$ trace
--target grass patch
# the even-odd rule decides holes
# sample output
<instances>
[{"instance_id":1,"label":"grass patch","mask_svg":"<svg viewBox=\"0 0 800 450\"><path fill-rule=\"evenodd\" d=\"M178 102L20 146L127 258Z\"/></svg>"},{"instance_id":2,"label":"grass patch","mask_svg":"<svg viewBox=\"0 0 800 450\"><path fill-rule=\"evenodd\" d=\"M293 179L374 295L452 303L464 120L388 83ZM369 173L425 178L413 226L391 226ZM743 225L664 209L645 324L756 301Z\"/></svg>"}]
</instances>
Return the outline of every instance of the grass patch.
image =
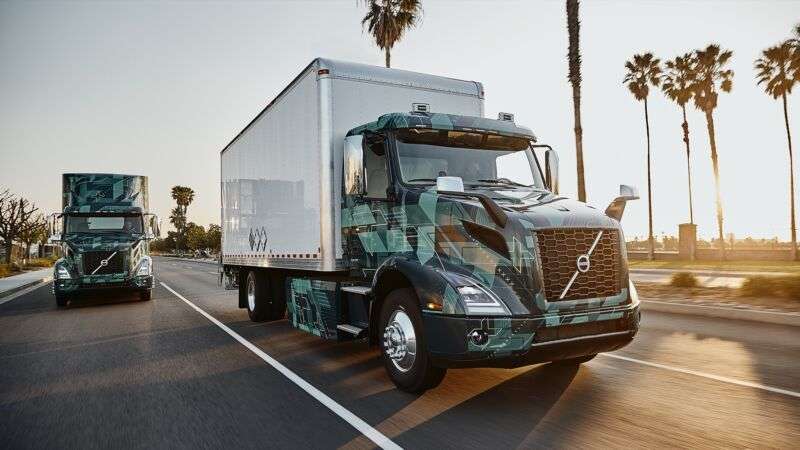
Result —
<instances>
[{"instance_id":1,"label":"grass patch","mask_svg":"<svg viewBox=\"0 0 800 450\"><path fill-rule=\"evenodd\" d=\"M45 268L50 267L54 264L55 260L54 258L36 258L28 260L26 267L37 268Z\"/></svg>"},{"instance_id":2,"label":"grass patch","mask_svg":"<svg viewBox=\"0 0 800 450\"><path fill-rule=\"evenodd\" d=\"M773 297L782 298L800 301L800 275L795 276L779 277L748 277L740 289L741 295L751 297Z\"/></svg>"},{"instance_id":3,"label":"grass patch","mask_svg":"<svg viewBox=\"0 0 800 450\"><path fill-rule=\"evenodd\" d=\"M800 275L800 262L792 261L647 261L631 260L629 263L630 268L655 269L694 270L734 271L773 272L784 272Z\"/></svg>"},{"instance_id":4,"label":"grass patch","mask_svg":"<svg viewBox=\"0 0 800 450\"><path fill-rule=\"evenodd\" d=\"M670 285L674 287L686 288L690 288L697 287L699 283L696 277L692 273L686 272L680 272L672 275L670 282Z\"/></svg>"}]
</instances>

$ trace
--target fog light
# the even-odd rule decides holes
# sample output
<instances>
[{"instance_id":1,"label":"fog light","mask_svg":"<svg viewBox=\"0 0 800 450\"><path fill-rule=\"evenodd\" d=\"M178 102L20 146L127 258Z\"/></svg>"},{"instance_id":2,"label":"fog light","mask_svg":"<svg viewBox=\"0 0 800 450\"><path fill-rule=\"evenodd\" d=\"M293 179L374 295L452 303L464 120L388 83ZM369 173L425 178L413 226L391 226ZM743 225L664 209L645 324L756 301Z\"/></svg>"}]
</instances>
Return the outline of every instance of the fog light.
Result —
<instances>
[{"instance_id":1,"label":"fog light","mask_svg":"<svg viewBox=\"0 0 800 450\"><path fill-rule=\"evenodd\" d=\"M476 345L481 346L485 345L488 341L488 333L484 330L473 330L469 336L470 340Z\"/></svg>"}]
</instances>

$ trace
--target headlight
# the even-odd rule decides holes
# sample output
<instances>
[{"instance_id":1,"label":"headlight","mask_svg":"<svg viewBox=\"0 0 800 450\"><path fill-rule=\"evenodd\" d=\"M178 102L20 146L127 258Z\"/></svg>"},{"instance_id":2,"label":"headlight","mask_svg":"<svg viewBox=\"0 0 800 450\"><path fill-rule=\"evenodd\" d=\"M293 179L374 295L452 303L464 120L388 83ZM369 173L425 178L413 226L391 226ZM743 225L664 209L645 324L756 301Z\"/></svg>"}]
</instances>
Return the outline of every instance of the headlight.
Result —
<instances>
[{"instance_id":1,"label":"headlight","mask_svg":"<svg viewBox=\"0 0 800 450\"><path fill-rule=\"evenodd\" d=\"M135 276L148 276L152 274L152 262L150 257L144 257L139 263L135 272Z\"/></svg>"},{"instance_id":2,"label":"headlight","mask_svg":"<svg viewBox=\"0 0 800 450\"><path fill-rule=\"evenodd\" d=\"M55 277L57 280L66 279L70 279L72 278L69 272L63 265L60 265L56 267Z\"/></svg>"},{"instance_id":3,"label":"headlight","mask_svg":"<svg viewBox=\"0 0 800 450\"><path fill-rule=\"evenodd\" d=\"M468 315L510 315L510 313L504 304L490 292L477 284L462 286L457 289Z\"/></svg>"}]
</instances>

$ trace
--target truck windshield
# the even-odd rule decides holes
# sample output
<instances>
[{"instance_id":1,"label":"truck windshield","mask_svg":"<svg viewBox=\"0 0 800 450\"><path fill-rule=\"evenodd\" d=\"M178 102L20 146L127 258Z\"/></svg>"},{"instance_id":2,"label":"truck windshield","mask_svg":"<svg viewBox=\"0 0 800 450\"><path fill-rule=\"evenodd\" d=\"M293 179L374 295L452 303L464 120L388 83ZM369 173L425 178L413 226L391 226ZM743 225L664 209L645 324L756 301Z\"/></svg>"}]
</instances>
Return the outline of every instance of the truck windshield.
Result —
<instances>
[{"instance_id":1,"label":"truck windshield","mask_svg":"<svg viewBox=\"0 0 800 450\"><path fill-rule=\"evenodd\" d=\"M467 186L484 185L521 186L539 188L544 188L544 183L528 140L524 138L512 137L481 133L449 130L413 129L403 129L397 131L397 147L401 176L404 183L411 184L434 184L438 176L459 176Z\"/></svg>"},{"instance_id":2,"label":"truck windshield","mask_svg":"<svg viewBox=\"0 0 800 450\"><path fill-rule=\"evenodd\" d=\"M96 232L105 232L116 231L120 232L142 234L143 223L141 216L105 216L77 215L71 215L66 217L66 233L73 233Z\"/></svg>"}]
</instances>

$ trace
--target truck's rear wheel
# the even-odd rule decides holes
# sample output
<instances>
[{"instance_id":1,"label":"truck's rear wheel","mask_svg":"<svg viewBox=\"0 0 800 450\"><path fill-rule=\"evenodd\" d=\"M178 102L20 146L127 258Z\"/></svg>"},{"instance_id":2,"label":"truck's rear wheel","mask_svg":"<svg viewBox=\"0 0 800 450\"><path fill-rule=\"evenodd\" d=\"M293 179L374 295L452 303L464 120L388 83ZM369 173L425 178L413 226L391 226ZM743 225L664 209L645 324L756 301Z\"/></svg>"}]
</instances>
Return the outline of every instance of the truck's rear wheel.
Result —
<instances>
[{"instance_id":1,"label":"truck's rear wheel","mask_svg":"<svg viewBox=\"0 0 800 450\"><path fill-rule=\"evenodd\" d=\"M284 317L285 311L285 304L276 295L269 282L269 277L265 270L252 270L248 272L244 289L245 298L247 305L248 314L251 320L255 322L260 322L280 319Z\"/></svg>"},{"instance_id":2,"label":"truck's rear wheel","mask_svg":"<svg viewBox=\"0 0 800 450\"><path fill-rule=\"evenodd\" d=\"M148 290L140 291L139 296L141 301L147 301L151 300L152 294L152 292L149 288Z\"/></svg>"},{"instance_id":3,"label":"truck's rear wheel","mask_svg":"<svg viewBox=\"0 0 800 450\"><path fill-rule=\"evenodd\" d=\"M422 325L422 319L416 296L411 289L406 288L393 291L388 295L382 305L379 326L381 353L384 364L389 376L399 389L408 392L417 393L438 386L446 373L446 369L434 366L429 355Z\"/></svg>"}]
</instances>

